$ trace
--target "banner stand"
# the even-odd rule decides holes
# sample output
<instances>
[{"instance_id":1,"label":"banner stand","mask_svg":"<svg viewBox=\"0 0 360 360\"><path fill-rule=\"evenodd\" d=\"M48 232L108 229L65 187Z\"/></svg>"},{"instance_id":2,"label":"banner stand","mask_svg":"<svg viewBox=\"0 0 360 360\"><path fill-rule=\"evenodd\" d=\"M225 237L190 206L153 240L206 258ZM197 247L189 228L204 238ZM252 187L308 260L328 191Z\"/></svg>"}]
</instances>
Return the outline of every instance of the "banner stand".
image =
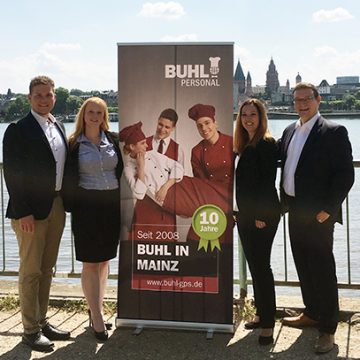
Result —
<instances>
[{"instance_id":1,"label":"banner stand","mask_svg":"<svg viewBox=\"0 0 360 360\"><path fill-rule=\"evenodd\" d=\"M122 135L121 146L123 150L124 170L121 182L121 223L116 327L126 327L134 329L134 334L139 334L146 328L186 330L205 332L208 339L213 337L214 332L234 333L233 304L233 141L233 43L182 43L128 43L118 44L118 90L119 128ZM137 164L136 156L144 151L144 163ZM139 182L138 169L144 165L144 179ZM199 129L205 118L207 131ZM157 195L160 191L164 198L159 204Z\"/></svg>"},{"instance_id":2,"label":"banner stand","mask_svg":"<svg viewBox=\"0 0 360 360\"><path fill-rule=\"evenodd\" d=\"M139 335L144 328L148 328L184 330L201 331L207 332L207 338L211 339L214 332L230 333L234 333L234 324L221 324L207 323L185 322L170 321L150 320L129 319L117 318L115 324L117 328L122 327L135 327L134 335Z\"/></svg>"}]
</instances>

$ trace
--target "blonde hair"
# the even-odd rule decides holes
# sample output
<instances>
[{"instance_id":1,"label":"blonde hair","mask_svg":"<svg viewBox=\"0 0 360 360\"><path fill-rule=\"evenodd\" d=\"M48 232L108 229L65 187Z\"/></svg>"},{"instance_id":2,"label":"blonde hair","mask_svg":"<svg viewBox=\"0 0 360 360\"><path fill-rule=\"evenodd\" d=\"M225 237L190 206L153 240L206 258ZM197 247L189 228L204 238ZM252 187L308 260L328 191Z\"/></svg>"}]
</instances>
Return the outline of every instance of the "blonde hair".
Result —
<instances>
[{"instance_id":1,"label":"blonde hair","mask_svg":"<svg viewBox=\"0 0 360 360\"><path fill-rule=\"evenodd\" d=\"M262 139L273 139L268 128L268 122L265 105L258 99L253 98L245 101L240 106L236 121L234 137L233 149L235 153L240 154L243 152L246 146L255 146ZM254 136L250 141L249 134L243 126L241 120L241 113L244 106L253 105L257 109L259 116L259 125Z\"/></svg>"},{"instance_id":2,"label":"blonde hair","mask_svg":"<svg viewBox=\"0 0 360 360\"><path fill-rule=\"evenodd\" d=\"M107 106L106 102L102 99L98 97L91 97L84 101L81 107L76 116L75 126L75 130L69 137L69 145L71 149L75 145L76 141L80 135L80 134L84 133L85 127L85 123L84 118L86 107L89 103L94 103L101 106L104 111L104 121L100 127L103 131L109 130L109 115Z\"/></svg>"}]
</instances>

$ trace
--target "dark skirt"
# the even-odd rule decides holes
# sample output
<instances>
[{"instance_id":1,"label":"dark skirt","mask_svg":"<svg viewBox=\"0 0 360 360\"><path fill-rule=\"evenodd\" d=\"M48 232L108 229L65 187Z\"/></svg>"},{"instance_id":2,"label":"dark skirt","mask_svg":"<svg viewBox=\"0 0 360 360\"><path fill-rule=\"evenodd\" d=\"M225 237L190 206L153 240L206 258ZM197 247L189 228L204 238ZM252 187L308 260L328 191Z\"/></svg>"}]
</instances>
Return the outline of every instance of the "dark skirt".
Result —
<instances>
[{"instance_id":1,"label":"dark skirt","mask_svg":"<svg viewBox=\"0 0 360 360\"><path fill-rule=\"evenodd\" d=\"M96 190L86 190L82 188L78 188L77 200L72 212L72 228L74 235L76 257L77 261L94 263L106 261L116 257L120 231L120 196L119 189L102 191Z\"/></svg>"}]
</instances>

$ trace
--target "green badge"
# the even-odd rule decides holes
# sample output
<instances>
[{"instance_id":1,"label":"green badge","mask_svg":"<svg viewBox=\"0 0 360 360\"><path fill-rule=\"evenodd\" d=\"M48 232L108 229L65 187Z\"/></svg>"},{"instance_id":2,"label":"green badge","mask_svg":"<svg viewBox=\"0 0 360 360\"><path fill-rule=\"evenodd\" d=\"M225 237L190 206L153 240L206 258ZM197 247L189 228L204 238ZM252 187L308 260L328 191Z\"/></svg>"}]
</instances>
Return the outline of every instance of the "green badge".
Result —
<instances>
[{"instance_id":1,"label":"green badge","mask_svg":"<svg viewBox=\"0 0 360 360\"><path fill-rule=\"evenodd\" d=\"M227 225L227 220L225 215L223 211L218 207L209 203L198 208L194 213L192 219L192 225L195 232L200 238L198 249L204 248L206 252L210 241L211 251L217 248L221 251L219 240L220 236L225 232Z\"/></svg>"}]
</instances>

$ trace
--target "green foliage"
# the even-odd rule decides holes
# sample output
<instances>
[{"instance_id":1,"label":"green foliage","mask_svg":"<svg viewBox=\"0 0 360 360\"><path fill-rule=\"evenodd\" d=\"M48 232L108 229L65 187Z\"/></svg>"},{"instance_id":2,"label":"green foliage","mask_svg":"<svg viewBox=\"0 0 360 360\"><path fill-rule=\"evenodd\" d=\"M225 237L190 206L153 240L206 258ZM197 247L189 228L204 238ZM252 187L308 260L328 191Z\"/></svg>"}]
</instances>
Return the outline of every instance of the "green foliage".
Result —
<instances>
[{"instance_id":1,"label":"green foliage","mask_svg":"<svg viewBox=\"0 0 360 360\"><path fill-rule=\"evenodd\" d=\"M117 113L118 111L118 107L116 107L108 106L108 109L109 113Z\"/></svg>"},{"instance_id":2,"label":"green foliage","mask_svg":"<svg viewBox=\"0 0 360 360\"><path fill-rule=\"evenodd\" d=\"M346 110L351 110L355 104L356 100L356 98L355 96L350 94L347 94L343 96L343 102L344 100Z\"/></svg>"},{"instance_id":3,"label":"green foliage","mask_svg":"<svg viewBox=\"0 0 360 360\"><path fill-rule=\"evenodd\" d=\"M241 298L235 301L234 311L234 315L235 323L238 324L243 320L244 321L251 321L251 319L255 316L256 312L254 305L253 299L252 299L245 297L246 298Z\"/></svg>"},{"instance_id":4,"label":"green foliage","mask_svg":"<svg viewBox=\"0 0 360 360\"><path fill-rule=\"evenodd\" d=\"M83 95L84 93L82 90L78 89L71 89L70 91L70 95L79 96Z\"/></svg>"},{"instance_id":5,"label":"green foliage","mask_svg":"<svg viewBox=\"0 0 360 360\"><path fill-rule=\"evenodd\" d=\"M9 311L16 310L19 308L20 304L19 298L12 295L8 295L4 297L0 297L0 311Z\"/></svg>"},{"instance_id":6,"label":"green foliage","mask_svg":"<svg viewBox=\"0 0 360 360\"><path fill-rule=\"evenodd\" d=\"M75 300L68 299L64 300L58 300L50 301L51 307L60 309L67 312L82 312L86 313L88 311L88 307L85 299ZM0 311L8 311L19 310L20 306L19 296L10 295L6 295L8 296L0 297ZM113 315L117 309L117 305L115 301L105 301L104 304L104 310L105 314Z\"/></svg>"},{"instance_id":7,"label":"green foliage","mask_svg":"<svg viewBox=\"0 0 360 360\"><path fill-rule=\"evenodd\" d=\"M76 114L84 101L81 97L73 95L71 95L67 98L66 103L66 114Z\"/></svg>"},{"instance_id":8,"label":"green foliage","mask_svg":"<svg viewBox=\"0 0 360 360\"><path fill-rule=\"evenodd\" d=\"M53 111L54 114L66 114L66 108L67 100L69 96L69 91L66 89L62 87L60 87L55 90L56 96L56 102Z\"/></svg>"},{"instance_id":9,"label":"green foliage","mask_svg":"<svg viewBox=\"0 0 360 360\"><path fill-rule=\"evenodd\" d=\"M10 102L5 112L5 120L6 122L10 122L21 118L25 116L30 110L30 105L25 95L18 95L16 99L15 100Z\"/></svg>"}]
</instances>

